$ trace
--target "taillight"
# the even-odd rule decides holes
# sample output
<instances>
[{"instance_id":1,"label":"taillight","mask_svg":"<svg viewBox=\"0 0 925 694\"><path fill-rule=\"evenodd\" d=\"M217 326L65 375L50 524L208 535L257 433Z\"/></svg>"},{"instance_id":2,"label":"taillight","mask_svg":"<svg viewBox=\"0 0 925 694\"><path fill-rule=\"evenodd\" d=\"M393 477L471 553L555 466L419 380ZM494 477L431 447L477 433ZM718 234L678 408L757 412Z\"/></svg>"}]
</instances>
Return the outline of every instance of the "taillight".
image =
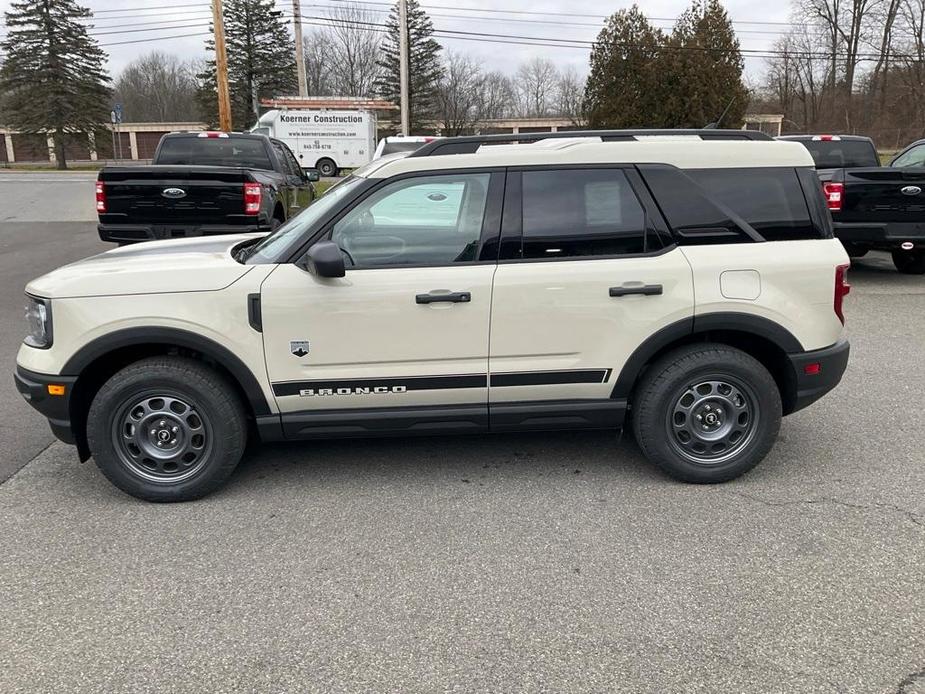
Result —
<instances>
[{"instance_id":1,"label":"taillight","mask_svg":"<svg viewBox=\"0 0 925 694\"><path fill-rule=\"evenodd\" d=\"M844 184L839 182L824 182L823 188L829 211L841 211L842 207L844 188Z\"/></svg>"},{"instance_id":2,"label":"taillight","mask_svg":"<svg viewBox=\"0 0 925 694\"><path fill-rule=\"evenodd\" d=\"M834 302L834 309L835 313L844 326L845 320L843 309L844 297L848 295L851 287L847 280L847 274L850 264L836 266L835 273Z\"/></svg>"},{"instance_id":3,"label":"taillight","mask_svg":"<svg viewBox=\"0 0 925 694\"><path fill-rule=\"evenodd\" d=\"M98 181L96 184L96 209L98 213L105 213L107 210L105 187L103 182Z\"/></svg>"},{"instance_id":4,"label":"taillight","mask_svg":"<svg viewBox=\"0 0 925 694\"><path fill-rule=\"evenodd\" d=\"M260 184L256 183L244 183L243 189L244 201L244 214L249 215L257 215L261 210L262 190Z\"/></svg>"}]
</instances>

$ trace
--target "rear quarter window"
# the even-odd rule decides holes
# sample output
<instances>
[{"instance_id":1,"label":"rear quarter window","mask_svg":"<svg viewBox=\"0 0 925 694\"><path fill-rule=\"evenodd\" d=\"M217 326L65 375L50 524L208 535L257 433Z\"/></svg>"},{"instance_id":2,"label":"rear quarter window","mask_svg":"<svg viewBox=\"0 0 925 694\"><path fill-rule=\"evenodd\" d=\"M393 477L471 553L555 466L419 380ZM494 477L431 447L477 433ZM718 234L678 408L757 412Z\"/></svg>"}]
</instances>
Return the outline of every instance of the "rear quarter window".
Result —
<instances>
[{"instance_id":1,"label":"rear quarter window","mask_svg":"<svg viewBox=\"0 0 925 694\"><path fill-rule=\"evenodd\" d=\"M694 169L686 171L689 177L701 186L708 196L740 217L768 241L810 239L826 237L825 233L812 218L796 169L790 168L733 168L729 169Z\"/></svg>"}]
</instances>

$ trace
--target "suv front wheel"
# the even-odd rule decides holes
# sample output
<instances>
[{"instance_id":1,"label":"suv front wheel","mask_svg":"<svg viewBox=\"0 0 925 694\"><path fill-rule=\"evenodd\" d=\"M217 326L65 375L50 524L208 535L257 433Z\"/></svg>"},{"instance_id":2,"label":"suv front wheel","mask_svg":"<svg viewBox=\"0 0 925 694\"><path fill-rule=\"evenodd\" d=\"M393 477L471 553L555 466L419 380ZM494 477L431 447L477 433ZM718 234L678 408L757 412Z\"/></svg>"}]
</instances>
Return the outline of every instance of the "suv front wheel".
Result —
<instances>
[{"instance_id":1,"label":"suv front wheel","mask_svg":"<svg viewBox=\"0 0 925 694\"><path fill-rule=\"evenodd\" d=\"M760 362L740 350L722 344L698 344L680 348L661 357L646 373L636 392L633 413L634 434L645 456L671 476L684 481L696 483L715 483L731 480L750 470L768 454L778 434L782 412L780 393L772 376Z\"/></svg>"},{"instance_id":2,"label":"suv front wheel","mask_svg":"<svg viewBox=\"0 0 925 694\"><path fill-rule=\"evenodd\" d=\"M165 502L197 499L213 491L226 481L239 462L245 446L247 429L244 409L231 384L217 372L196 360L178 357L155 357L141 360L119 371L104 384L91 403L87 425L88 443L96 463L105 476L124 492L147 501Z\"/></svg>"}]
</instances>

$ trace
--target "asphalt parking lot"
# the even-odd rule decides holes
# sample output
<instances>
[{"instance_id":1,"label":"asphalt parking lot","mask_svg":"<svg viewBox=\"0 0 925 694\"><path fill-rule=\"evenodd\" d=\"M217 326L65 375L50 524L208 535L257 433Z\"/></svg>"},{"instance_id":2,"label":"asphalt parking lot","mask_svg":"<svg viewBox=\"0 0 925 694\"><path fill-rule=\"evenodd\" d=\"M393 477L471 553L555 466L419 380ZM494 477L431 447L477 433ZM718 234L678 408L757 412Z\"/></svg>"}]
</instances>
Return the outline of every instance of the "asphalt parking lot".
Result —
<instances>
[{"instance_id":1,"label":"asphalt parking lot","mask_svg":"<svg viewBox=\"0 0 925 694\"><path fill-rule=\"evenodd\" d=\"M925 692L925 278L900 276L882 254L855 263L847 310L854 353L840 388L812 408L785 419L776 449L754 472L725 486L699 487L672 482L648 466L630 438L602 432L311 443L253 451L225 489L198 503L150 506L124 495L50 435L43 420L21 401L7 375L0 383L0 692L344 692L521 691L580 692ZM0 174L0 364L11 373L21 335L21 292L27 280L68 261L104 250L93 225L92 174Z\"/></svg>"}]
</instances>

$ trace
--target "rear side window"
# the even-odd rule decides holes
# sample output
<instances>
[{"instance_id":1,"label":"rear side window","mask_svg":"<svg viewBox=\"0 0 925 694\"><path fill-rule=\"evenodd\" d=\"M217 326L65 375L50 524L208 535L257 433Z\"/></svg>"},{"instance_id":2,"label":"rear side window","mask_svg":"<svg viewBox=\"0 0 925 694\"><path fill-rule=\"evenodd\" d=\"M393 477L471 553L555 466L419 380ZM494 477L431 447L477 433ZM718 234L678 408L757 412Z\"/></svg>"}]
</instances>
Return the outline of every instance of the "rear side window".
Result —
<instances>
[{"instance_id":1,"label":"rear side window","mask_svg":"<svg viewBox=\"0 0 925 694\"><path fill-rule=\"evenodd\" d=\"M525 171L522 175L522 257L526 259L622 255L646 252L646 215L624 172L618 169L567 169L559 170Z\"/></svg>"},{"instance_id":2,"label":"rear side window","mask_svg":"<svg viewBox=\"0 0 925 694\"><path fill-rule=\"evenodd\" d=\"M705 190L710 197L742 218L767 241L821 238L823 234L812 220L796 170L791 168L753 168L688 170L687 174Z\"/></svg>"},{"instance_id":3,"label":"rear side window","mask_svg":"<svg viewBox=\"0 0 925 694\"><path fill-rule=\"evenodd\" d=\"M273 168L263 140L238 137L192 137L168 137L163 140L158 151L156 163L162 165L185 165L222 166L269 170Z\"/></svg>"}]
</instances>

